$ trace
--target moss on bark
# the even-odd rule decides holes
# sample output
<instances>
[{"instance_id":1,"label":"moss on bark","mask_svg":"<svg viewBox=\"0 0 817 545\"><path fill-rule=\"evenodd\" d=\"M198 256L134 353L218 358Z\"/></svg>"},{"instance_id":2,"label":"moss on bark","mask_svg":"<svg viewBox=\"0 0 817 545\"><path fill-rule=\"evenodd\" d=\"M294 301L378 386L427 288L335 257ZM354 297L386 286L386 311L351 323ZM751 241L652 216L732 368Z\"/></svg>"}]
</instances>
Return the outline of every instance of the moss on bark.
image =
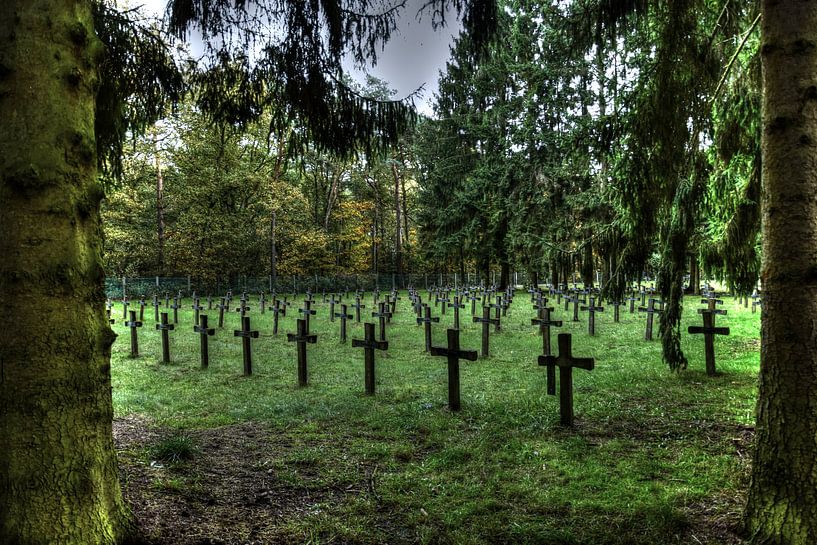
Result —
<instances>
[{"instance_id":1,"label":"moss on bark","mask_svg":"<svg viewBox=\"0 0 817 545\"><path fill-rule=\"evenodd\" d=\"M94 101L98 82L96 68L101 46L94 36L89 0L7 0L0 5L0 125L0 256L0 404L0 544L59 544L122 543L129 539L132 525L120 492L111 427L110 345L115 337L105 320L99 206L102 192L97 179L94 132Z\"/></svg>"}]
</instances>

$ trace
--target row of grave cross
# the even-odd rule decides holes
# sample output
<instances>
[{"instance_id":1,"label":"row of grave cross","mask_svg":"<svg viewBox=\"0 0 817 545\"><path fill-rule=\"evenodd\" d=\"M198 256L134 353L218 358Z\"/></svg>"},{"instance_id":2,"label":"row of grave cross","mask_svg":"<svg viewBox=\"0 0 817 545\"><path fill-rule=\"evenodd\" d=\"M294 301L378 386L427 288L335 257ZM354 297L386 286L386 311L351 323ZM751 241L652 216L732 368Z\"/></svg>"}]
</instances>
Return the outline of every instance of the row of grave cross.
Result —
<instances>
[{"instance_id":1,"label":"row of grave cross","mask_svg":"<svg viewBox=\"0 0 817 545\"><path fill-rule=\"evenodd\" d=\"M593 369L587 366L584 359L573 358L570 352L569 335L561 334L560 339L560 356L549 356L549 334L543 347L545 352L538 363L548 367L548 393L555 394L555 367L560 368L560 400L561 424L568 426L573 425L572 396L572 366ZM460 395L459 359L474 360L478 357L476 351L462 350L459 345L459 329L447 329L448 342L446 347L427 346L431 355L446 357L448 363L449 407L453 412L461 409ZM375 350L388 350L388 343L384 338L384 322L390 313L386 308L386 302L381 302L375 315L381 322L380 340L375 340L374 323L365 323L365 339L353 339L352 346L364 348L364 380L366 394L375 394ZM306 345L317 343L317 335L309 333L308 317L315 311L310 312L309 304L305 304L304 311L305 318L297 320L297 334L288 334L288 341L297 343L298 382L301 387L307 385L307 358ZM258 338L259 332L251 329L249 316L242 316L242 329L234 331L234 336L242 338L242 348L245 375L252 375L251 339ZM201 348L202 368L209 366L208 337L215 335L216 329L208 327L208 315L200 314L193 331L201 336ZM162 347L162 360L166 363L170 362L169 343L169 332L175 329L175 325L169 322L167 313L162 312L155 329L161 331ZM131 329L131 354L138 357L137 329L143 322L136 320L135 311L130 311L130 320L124 324ZM342 305L342 323L351 318L346 312L346 305ZM552 324L539 321L539 325L544 328ZM547 310L542 309L539 316L547 317ZM483 355L487 355L487 345L483 345ZM567 337L566 346L561 337ZM491 311L488 306L483 311Z\"/></svg>"},{"instance_id":2,"label":"row of grave cross","mask_svg":"<svg viewBox=\"0 0 817 545\"><path fill-rule=\"evenodd\" d=\"M424 316L416 318L418 324L425 324L426 351L434 355L445 355L449 357L449 403L453 410L459 410L459 358L475 359L477 353L459 354L458 326L449 331L449 348L432 347L431 324L440 320L431 316L431 308L423 303L415 290L409 291L414 307L424 309ZM374 394L374 350L387 350L385 325L396 310L397 293L393 291L386 301L377 303L379 309L371 314L378 319L380 327L379 340L375 340L373 324L366 324L366 339L353 339L352 347L364 347L366 393ZM560 327L563 322L550 319L550 314L555 308L547 306L547 300L539 290L530 290L537 315L530 323L539 327L543 338L543 351L539 364L547 366L548 394L555 395L555 367L565 367L554 361L550 346L550 327ZM706 370L709 375L715 374L714 335L729 335L729 329L714 327L715 315L725 315L726 311L717 309L716 305L723 302L711 295L701 301L707 305L707 309L699 309L704 321L703 327L692 326L687 329L690 334L703 334L705 338ZM317 336L309 333L309 318L317 312L311 308L312 296L308 293L303 308L298 310L305 317L298 321L298 333L288 335L288 341L298 343L298 381L300 385L307 385L306 343L316 343ZM482 317L474 316L473 321L482 324L482 357L488 357L490 324L499 330L501 310L506 309L513 299L513 290L496 297L496 303L482 307ZM250 339L258 338L260 332L251 330L246 293L235 310L242 313L242 329L234 331L234 336L242 338L244 367L244 375L252 375ZM202 367L208 367L209 357L207 338L215 334L215 329L209 328L207 316L198 314L203 308L195 297L192 307L196 314L195 332L201 335ZM560 371L561 390L571 399L561 399L562 423L572 422L572 378L569 371ZM161 313L156 329L161 331L163 362L170 362L168 332L174 329L174 324L168 323L168 313ZM126 303L123 310L130 313L125 325L131 329L131 355L138 356L137 328L142 326L142 321L136 319L136 312L128 311ZM639 311L647 313L647 326L645 337L651 340L653 315L662 311L654 306L661 301L650 298L646 307L639 307ZM595 306L595 297L589 295L589 305L580 308L589 313L588 329L590 334L594 334L594 314L605 309ZM347 305L342 304L340 313L330 312L330 319L341 318L341 341L346 342L346 321L353 317L347 313ZM274 334L278 333L278 314L285 314L290 303L273 298ZM220 309L219 326L223 326L223 310L229 307L230 293L216 306ZM570 290L565 299L574 304L574 313L580 294ZM361 293L356 293L355 298L356 318L360 321ZM454 295L451 304L456 313L465 306L459 303L460 295ZM570 359L570 344L563 346L560 334L560 352ZM176 322L180 298L176 297L172 306ZM341 299L332 295L329 302L331 311ZM586 368L586 362L577 359L576 364L568 367ZM259 302L263 313L266 304L263 293ZM140 301L140 319L145 305L143 297ZM443 304L448 304L447 297L438 297ZM496 312L495 318L490 317L492 307ZM158 309L157 299L154 295L154 306ZM108 301L108 315L112 307ZM462 297L468 297L469 293L463 292ZM379 297L376 293L373 300L378 301ZM456 343L452 336L456 330ZM455 316L455 326L460 321ZM212 305L208 296L208 308ZM616 312L619 305L614 303Z\"/></svg>"}]
</instances>

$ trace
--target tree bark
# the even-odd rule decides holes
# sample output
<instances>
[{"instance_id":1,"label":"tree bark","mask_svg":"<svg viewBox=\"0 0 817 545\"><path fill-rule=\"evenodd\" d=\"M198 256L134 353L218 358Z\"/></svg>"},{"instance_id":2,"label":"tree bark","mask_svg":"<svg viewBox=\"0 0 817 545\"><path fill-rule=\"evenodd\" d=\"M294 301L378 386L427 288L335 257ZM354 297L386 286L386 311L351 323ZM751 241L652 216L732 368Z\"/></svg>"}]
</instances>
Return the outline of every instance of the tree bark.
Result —
<instances>
[{"instance_id":1,"label":"tree bark","mask_svg":"<svg viewBox=\"0 0 817 545\"><path fill-rule=\"evenodd\" d=\"M20 545L39 544L110 544L124 542L133 529L120 492L112 435L112 410L109 349L115 337L105 318L99 205L103 192L97 180L94 113L101 45L95 36L89 0L7 0L0 4L0 161L0 309L0 439L0 543Z\"/></svg>"},{"instance_id":2,"label":"tree bark","mask_svg":"<svg viewBox=\"0 0 817 545\"><path fill-rule=\"evenodd\" d=\"M163 196L164 184L160 154L160 147L155 131L153 135L154 145L154 160L156 172L156 197L157 219L157 275L163 275L165 271L164 262L165 229L164 214L164 205Z\"/></svg>"},{"instance_id":3,"label":"tree bark","mask_svg":"<svg viewBox=\"0 0 817 545\"><path fill-rule=\"evenodd\" d=\"M397 275L403 275L402 258L402 242L401 229L402 225L401 218L400 193L400 178L395 159L391 164L394 180L394 199L395 217L396 221L395 226L395 271Z\"/></svg>"},{"instance_id":4,"label":"tree bark","mask_svg":"<svg viewBox=\"0 0 817 545\"><path fill-rule=\"evenodd\" d=\"M762 151L763 299L761 363L757 415L757 431L751 482L745 514L745 529L754 544L802 545L817 543L817 352L817 330L814 326L817 306L817 151L817 3L798 0L764 0L761 45L764 85ZM791 293L801 294L803 308L791 313Z\"/></svg>"}]
</instances>

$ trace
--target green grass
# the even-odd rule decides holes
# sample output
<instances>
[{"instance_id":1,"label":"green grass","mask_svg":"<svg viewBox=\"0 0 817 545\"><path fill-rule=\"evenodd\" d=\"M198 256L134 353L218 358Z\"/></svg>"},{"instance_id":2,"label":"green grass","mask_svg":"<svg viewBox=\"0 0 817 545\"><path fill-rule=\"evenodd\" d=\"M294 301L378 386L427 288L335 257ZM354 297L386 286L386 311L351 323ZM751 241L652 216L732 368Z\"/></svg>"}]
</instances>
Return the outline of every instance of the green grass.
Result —
<instances>
[{"instance_id":1,"label":"green grass","mask_svg":"<svg viewBox=\"0 0 817 545\"><path fill-rule=\"evenodd\" d=\"M282 531L296 540L317 542L526 543L557 544L588 543L633 544L685 543L700 532L703 542L720 543L715 522L735 523L747 477L748 427L753 425L759 355L759 316L727 299L728 317L717 317L718 325L729 325L732 335L716 338L718 377L704 375L703 336L683 335L683 347L690 361L688 370L673 374L660 359L660 341L643 341L644 314L629 314L623 306L620 325L612 323L612 308L597 316L596 337L587 336L586 313L577 324L561 304L552 317L566 321L556 332L573 333L573 355L595 357L594 371L574 370L576 429L559 427L558 398L545 395L545 369L536 365L542 342L530 320L534 315L528 294L519 291L498 335L491 333L491 358L461 363L462 411L453 415L446 407L447 383L445 360L424 354L423 328L416 326L405 293L388 332L389 354L377 353L377 395L363 396L363 352L339 341L339 322L329 323L328 306L317 302L311 328L319 342L308 347L309 387L297 388L295 344L286 342L286 332L294 332L297 313L292 307L273 338L271 313L260 315L253 297L252 327L261 331L261 338L253 341L254 375L242 377L241 342L232 336L240 321L234 311L226 319L225 328L210 339L210 368L199 367L199 337L192 332L193 311L181 311L179 329L171 333L171 365L162 365L158 331L153 330L153 308L145 308L145 327L140 332L140 359L129 358L129 332L121 324L121 305L114 306L116 341L112 360L114 410L117 417L137 414L180 433L248 421L264 423L295 446L271 462L296 485L300 466L319 476L311 485L335 489L360 485L368 492L344 496L336 506L287 520ZM461 347L479 350L481 325L471 323L470 304L462 314ZM688 298L682 328L701 323L697 298ZM451 309L434 328L434 344L442 344L454 317ZM362 338L363 325L349 322L349 338ZM217 324L217 310L208 312L211 324ZM372 311L370 294L364 316Z\"/></svg>"}]
</instances>

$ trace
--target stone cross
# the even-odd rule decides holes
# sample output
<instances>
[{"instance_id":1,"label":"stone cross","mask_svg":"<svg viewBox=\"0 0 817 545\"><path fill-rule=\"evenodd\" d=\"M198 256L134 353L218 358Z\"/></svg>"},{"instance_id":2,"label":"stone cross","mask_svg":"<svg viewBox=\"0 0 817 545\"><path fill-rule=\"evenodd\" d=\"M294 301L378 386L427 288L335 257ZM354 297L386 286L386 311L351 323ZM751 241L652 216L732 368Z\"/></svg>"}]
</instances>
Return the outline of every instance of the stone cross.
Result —
<instances>
[{"instance_id":1,"label":"stone cross","mask_svg":"<svg viewBox=\"0 0 817 545\"><path fill-rule=\"evenodd\" d=\"M573 383L572 372L573 368L581 368L589 371L594 368L594 358L577 358L572 356L572 339L570 334L560 332L558 336L559 356L541 355L538 359L539 365L553 367L555 376L555 367L559 367L560 420L562 426L572 427L574 418L573 403ZM555 382L548 382L547 389L548 395L555 395Z\"/></svg>"},{"instance_id":2,"label":"stone cross","mask_svg":"<svg viewBox=\"0 0 817 545\"><path fill-rule=\"evenodd\" d=\"M304 315L304 319L306 323L306 330L308 334L310 327L310 316L316 314L315 310L311 309L311 305L312 301L310 297L304 301L303 308L299 309L299 313Z\"/></svg>"},{"instance_id":3,"label":"stone cross","mask_svg":"<svg viewBox=\"0 0 817 545\"><path fill-rule=\"evenodd\" d=\"M224 311L229 308L229 303L226 299L226 297L221 297L220 304L216 306L219 310L219 314L218 327L223 329L224 319Z\"/></svg>"},{"instance_id":4,"label":"stone cross","mask_svg":"<svg viewBox=\"0 0 817 545\"><path fill-rule=\"evenodd\" d=\"M158 323L160 319L159 314L159 307L161 306L161 302L160 302L158 297L155 293L153 296L152 305L154 308L155 319L154 321Z\"/></svg>"},{"instance_id":5,"label":"stone cross","mask_svg":"<svg viewBox=\"0 0 817 545\"><path fill-rule=\"evenodd\" d=\"M443 297L441 297L438 295L435 299L435 306L436 306L440 303L442 303L441 314L444 315L446 314L446 309L447 305L450 300L447 294Z\"/></svg>"},{"instance_id":6,"label":"stone cross","mask_svg":"<svg viewBox=\"0 0 817 545\"><path fill-rule=\"evenodd\" d=\"M141 296L139 302L139 320L142 321L144 320L144 310L146 306L145 296Z\"/></svg>"},{"instance_id":7,"label":"stone cross","mask_svg":"<svg viewBox=\"0 0 817 545\"><path fill-rule=\"evenodd\" d=\"M199 321L199 319L200 311L205 309L200 304L199 300L197 297L193 299L193 303L191 308L194 310L194 328L196 323L197 325Z\"/></svg>"},{"instance_id":8,"label":"stone cross","mask_svg":"<svg viewBox=\"0 0 817 545\"><path fill-rule=\"evenodd\" d=\"M355 308L355 321L360 324L360 310L361 308L365 308L365 305L362 305L360 301L360 297L358 296L357 295L355 304L351 306Z\"/></svg>"},{"instance_id":9,"label":"stone cross","mask_svg":"<svg viewBox=\"0 0 817 545\"><path fill-rule=\"evenodd\" d=\"M279 320L279 316L286 316L286 306L282 306L281 300L274 299L273 307L271 307L271 311L273 314L273 335L277 335L278 331Z\"/></svg>"},{"instance_id":10,"label":"stone cross","mask_svg":"<svg viewBox=\"0 0 817 545\"><path fill-rule=\"evenodd\" d=\"M494 324L495 328L494 330L496 334L500 331L501 321L500 315L503 305L502 300L502 296L496 296L496 302L487 306L495 309Z\"/></svg>"},{"instance_id":11,"label":"stone cross","mask_svg":"<svg viewBox=\"0 0 817 545\"><path fill-rule=\"evenodd\" d=\"M173 309L173 320L174 324L178 323L178 309L181 308L180 301L178 298L174 298L174 303L169 307Z\"/></svg>"},{"instance_id":12,"label":"stone cross","mask_svg":"<svg viewBox=\"0 0 817 545\"><path fill-rule=\"evenodd\" d=\"M460 322L459 313L460 309L464 309L465 305L460 302L460 296L454 296L453 303L449 303L449 306L454 309L454 325L455 330L460 328Z\"/></svg>"},{"instance_id":13,"label":"stone cross","mask_svg":"<svg viewBox=\"0 0 817 545\"><path fill-rule=\"evenodd\" d=\"M632 314L635 312L635 303L638 299L639 298L635 296L635 292L631 292L630 296L625 299L625 300L629 302L629 313Z\"/></svg>"},{"instance_id":14,"label":"stone cross","mask_svg":"<svg viewBox=\"0 0 817 545\"><path fill-rule=\"evenodd\" d=\"M208 337L215 335L215 329L208 328L208 315L199 315L198 322L193 328L194 332L200 335L201 368L206 369L209 365L209 352Z\"/></svg>"},{"instance_id":15,"label":"stone cross","mask_svg":"<svg viewBox=\"0 0 817 545\"><path fill-rule=\"evenodd\" d=\"M542 306L538 308L538 317L531 320L531 325L538 325L543 338L543 355L551 355L551 336L550 327L562 327L562 320L551 320L550 313L554 310L553 307L546 307Z\"/></svg>"},{"instance_id":16,"label":"stone cross","mask_svg":"<svg viewBox=\"0 0 817 545\"><path fill-rule=\"evenodd\" d=\"M381 301L378 305L378 312L372 312L372 317L375 317L379 319L379 325L380 341L386 341L386 318L392 316L390 312L386 310L386 303Z\"/></svg>"},{"instance_id":17,"label":"stone cross","mask_svg":"<svg viewBox=\"0 0 817 545\"><path fill-rule=\"evenodd\" d=\"M136 312L132 310L129 312L130 320L125 322L124 325L130 329L131 351L131 357L139 357L137 332L137 328L142 327L142 321L136 321Z\"/></svg>"},{"instance_id":18,"label":"stone cross","mask_svg":"<svg viewBox=\"0 0 817 545\"><path fill-rule=\"evenodd\" d=\"M252 375L251 339L259 337L259 331L252 331L250 325L250 318L247 316L242 316L242 330L234 330L234 337L242 337L242 350L243 356L244 376L248 376Z\"/></svg>"},{"instance_id":19,"label":"stone cross","mask_svg":"<svg viewBox=\"0 0 817 545\"><path fill-rule=\"evenodd\" d=\"M428 305L424 305L424 311L425 315L424 318L416 318L418 325L422 323L425 325L425 351L428 352L431 350L431 341L432 337L431 330L431 323L440 321L440 317L431 317L431 309Z\"/></svg>"},{"instance_id":20,"label":"stone cross","mask_svg":"<svg viewBox=\"0 0 817 545\"><path fill-rule=\"evenodd\" d=\"M482 300L481 299L481 298L477 296L476 292L472 292L468 297L468 298L471 302L471 312L472 316L476 316L476 301Z\"/></svg>"},{"instance_id":21,"label":"stone cross","mask_svg":"<svg viewBox=\"0 0 817 545\"><path fill-rule=\"evenodd\" d=\"M459 360L462 359L473 361L477 360L477 352L472 350L464 350L460 349L458 329L447 329L447 338L448 342L447 347L430 347L430 354L433 356L442 356L447 357L448 369L448 393L449 407L451 411L459 411L461 406L460 399Z\"/></svg>"},{"instance_id":22,"label":"stone cross","mask_svg":"<svg viewBox=\"0 0 817 545\"><path fill-rule=\"evenodd\" d=\"M128 308L130 304L129 300L128 300L127 296L124 296L122 301L123 311L123 315L122 319L125 320L128 318Z\"/></svg>"},{"instance_id":23,"label":"stone cross","mask_svg":"<svg viewBox=\"0 0 817 545\"><path fill-rule=\"evenodd\" d=\"M388 344L385 340L375 341L374 324L370 323L364 323L365 335L365 340L352 339L352 347L364 348L364 361L365 393L368 395L374 395L375 391L375 350L388 350ZM381 312L384 308L384 303L380 303Z\"/></svg>"},{"instance_id":24,"label":"stone cross","mask_svg":"<svg viewBox=\"0 0 817 545\"><path fill-rule=\"evenodd\" d=\"M352 314L347 314L347 304L341 304L341 313L335 313L334 316L340 318L341 322L340 327L340 338L341 342L346 342L347 338L347 321L353 318Z\"/></svg>"},{"instance_id":25,"label":"stone cross","mask_svg":"<svg viewBox=\"0 0 817 545\"><path fill-rule=\"evenodd\" d=\"M620 308L623 304L623 301L614 300L607 303L612 306L613 306L614 310L614 314L613 319L614 323L620 323Z\"/></svg>"},{"instance_id":26,"label":"stone cross","mask_svg":"<svg viewBox=\"0 0 817 545\"><path fill-rule=\"evenodd\" d=\"M288 342L297 342L297 347L298 383L300 387L306 386L308 382L307 371L307 358L306 343L315 344L317 340L317 335L308 333L305 320L297 319L297 334L288 334L287 337Z\"/></svg>"},{"instance_id":27,"label":"stone cross","mask_svg":"<svg viewBox=\"0 0 817 545\"><path fill-rule=\"evenodd\" d=\"M481 318L476 316L472 318L473 322L482 324L482 336L481 357L489 357L489 332L491 323L495 325L499 318L490 319L490 307L483 307L483 315Z\"/></svg>"},{"instance_id":28,"label":"stone cross","mask_svg":"<svg viewBox=\"0 0 817 545\"><path fill-rule=\"evenodd\" d=\"M262 315L265 313L266 301L265 297L265 293L261 290L259 303L260 305L260 311Z\"/></svg>"},{"instance_id":29,"label":"stone cross","mask_svg":"<svg viewBox=\"0 0 817 545\"><path fill-rule=\"evenodd\" d=\"M583 311L588 311L589 320L588 323L588 331L589 335L594 336L595 334L595 312L604 312L604 307L599 307L595 306L595 299L592 295L588 298L590 302L588 306L582 306L581 309Z\"/></svg>"},{"instance_id":30,"label":"stone cross","mask_svg":"<svg viewBox=\"0 0 817 545\"><path fill-rule=\"evenodd\" d=\"M711 311L701 309L703 317L703 327L699 326L688 326L688 334L703 334L705 341L705 348L706 370L707 375L712 376L716 374L714 346L714 335L729 335L730 331L728 327L715 327L715 313Z\"/></svg>"},{"instance_id":31,"label":"stone cross","mask_svg":"<svg viewBox=\"0 0 817 545\"><path fill-rule=\"evenodd\" d=\"M576 322L580 321L579 316L579 306L580 300L579 293L575 292L570 299L573 304L573 317L571 321Z\"/></svg>"},{"instance_id":32,"label":"stone cross","mask_svg":"<svg viewBox=\"0 0 817 545\"><path fill-rule=\"evenodd\" d=\"M163 363L170 363L169 340L169 334L168 332L175 329L175 324L168 324L168 314L164 311L161 315L160 322L155 325L156 329L161 331L161 341L162 347Z\"/></svg>"},{"instance_id":33,"label":"stone cross","mask_svg":"<svg viewBox=\"0 0 817 545\"><path fill-rule=\"evenodd\" d=\"M335 311L334 313L335 304L339 302L335 299L335 295L333 293L330 297L329 304L329 312L330 322L334 322L335 318Z\"/></svg>"},{"instance_id":34,"label":"stone cross","mask_svg":"<svg viewBox=\"0 0 817 545\"><path fill-rule=\"evenodd\" d=\"M654 314L662 312L660 310L655 308L656 299L650 297L647 307L639 307L637 311L647 313L647 319L645 333L645 340L651 341L653 338L652 334L653 332L653 324Z\"/></svg>"}]
</instances>

